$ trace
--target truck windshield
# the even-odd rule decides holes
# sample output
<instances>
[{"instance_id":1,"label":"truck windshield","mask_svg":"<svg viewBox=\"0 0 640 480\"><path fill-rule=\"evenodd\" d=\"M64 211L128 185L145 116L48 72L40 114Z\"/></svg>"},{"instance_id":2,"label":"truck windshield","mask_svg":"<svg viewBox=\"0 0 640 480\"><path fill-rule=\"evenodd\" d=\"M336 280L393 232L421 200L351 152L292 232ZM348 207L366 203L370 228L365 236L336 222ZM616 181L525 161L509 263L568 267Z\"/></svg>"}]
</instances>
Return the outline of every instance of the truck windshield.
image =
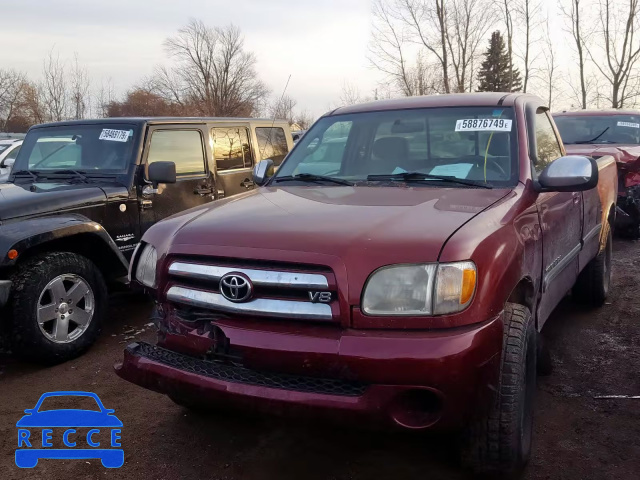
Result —
<instances>
[{"instance_id":1,"label":"truck windshield","mask_svg":"<svg viewBox=\"0 0 640 480\"><path fill-rule=\"evenodd\" d=\"M126 171L130 163L134 147L134 142L137 126L129 124L89 124L85 125L58 126L34 129L30 131L16 160L14 171L29 171L43 174L66 171L74 171L86 174L118 174Z\"/></svg>"},{"instance_id":2,"label":"truck windshield","mask_svg":"<svg viewBox=\"0 0 640 480\"><path fill-rule=\"evenodd\" d=\"M318 176L330 177L354 183L363 182L376 185L389 184L389 180L411 181L421 185L466 188L479 183L497 187L512 186L517 183L518 175L516 146L517 131L511 108L480 107L437 108L367 112L323 117L304 135L279 169L273 180L276 184L286 178L289 182L299 176L301 181ZM434 177L450 177L467 181L456 183L444 181ZM401 175L408 172L415 175Z\"/></svg>"},{"instance_id":3,"label":"truck windshield","mask_svg":"<svg viewBox=\"0 0 640 480\"><path fill-rule=\"evenodd\" d=\"M554 119L564 144L586 144L590 143L601 144L640 144L640 115L626 115L600 115L596 116L586 115L561 115L554 117Z\"/></svg>"}]
</instances>

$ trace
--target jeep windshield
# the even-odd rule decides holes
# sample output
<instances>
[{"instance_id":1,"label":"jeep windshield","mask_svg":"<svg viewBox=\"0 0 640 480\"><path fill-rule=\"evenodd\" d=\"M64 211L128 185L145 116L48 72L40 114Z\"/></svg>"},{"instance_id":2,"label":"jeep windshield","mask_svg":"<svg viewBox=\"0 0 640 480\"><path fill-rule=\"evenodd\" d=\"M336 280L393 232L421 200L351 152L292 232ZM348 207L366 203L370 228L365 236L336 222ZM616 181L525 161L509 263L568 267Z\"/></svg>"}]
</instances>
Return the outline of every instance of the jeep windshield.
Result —
<instances>
[{"instance_id":1,"label":"jeep windshield","mask_svg":"<svg viewBox=\"0 0 640 480\"><path fill-rule=\"evenodd\" d=\"M14 166L15 176L77 176L84 179L94 176L102 176L122 174L126 172L131 162L137 130L137 126L129 124L95 124L55 126L34 129L29 132L19 153Z\"/></svg>"},{"instance_id":2,"label":"jeep windshield","mask_svg":"<svg viewBox=\"0 0 640 480\"><path fill-rule=\"evenodd\" d=\"M449 107L355 113L323 117L302 137L269 184L274 185L295 185L318 184L339 186L338 180L360 186L387 186L396 183L409 183L413 186L441 186L457 188L492 187L513 187L518 181L517 131L511 108L488 107Z\"/></svg>"},{"instance_id":3,"label":"jeep windshield","mask_svg":"<svg viewBox=\"0 0 640 480\"><path fill-rule=\"evenodd\" d=\"M564 144L640 144L640 115L620 114L622 115L557 115L554 119Z\"/></svg>"}]
</instances>

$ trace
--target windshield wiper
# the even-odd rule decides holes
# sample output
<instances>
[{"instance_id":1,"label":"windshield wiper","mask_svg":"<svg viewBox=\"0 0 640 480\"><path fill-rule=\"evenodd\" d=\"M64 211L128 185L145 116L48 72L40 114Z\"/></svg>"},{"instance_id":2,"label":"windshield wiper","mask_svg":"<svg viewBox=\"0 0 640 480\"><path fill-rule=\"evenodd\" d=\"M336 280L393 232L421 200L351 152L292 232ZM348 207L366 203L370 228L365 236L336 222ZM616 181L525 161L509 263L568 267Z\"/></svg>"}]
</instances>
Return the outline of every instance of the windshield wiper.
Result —
<instances>
[{"instance_id":1,"label":"windshield wiper","mask_svg":"<svg viewBox=\"0 0 640 480\"><path fill-rule=\"evenodd\" d=\"M19 170L11 173L15 176L23 176L27 175L31 177L34 180L38 180L38 176L33 172L29 170Z\"/></svg>"},{"instance_id":2,"label":"windshield wiper","mask_svg":"<svg viewBox=\"0 0 640 480\"><path fill-rule=\"evenodd\" d=\"M342 185L351 186L355 185L352 182L345 180L333 177L308 173L302 173L290 176L275 177L273 182L291 181L314 182L328 182L337 184Z\"/></svg>"},{"instance_id":3,"label":"windshield wiper","mask_svg":"<svg viewBox=\"0 0 640 480\"><path fill-rule=\"evenodd\" d=\"M367 181L386 181L384 180L412 182L413 181L422 181L432 179L450 182L468 186L478 187L492 189L492 185L483 182L479 182L471 180L460 179L453 176L445 176L419 172L401 172L403 173L391 174L387 174L367 175Z\"/></svg>"},{"instance_id":4,"label":"windshield wiper","mask_svg":"<svg viewBox=\"0 0 640 480\"><path fill-rule=\"evenodd\" d=\"M593 143L599 139L601 137L608 131L610 127L606 127L601 133L592 139L588 140L580 141L573 142L576 144L586 144Z\"/></svg>"}]
</instances>

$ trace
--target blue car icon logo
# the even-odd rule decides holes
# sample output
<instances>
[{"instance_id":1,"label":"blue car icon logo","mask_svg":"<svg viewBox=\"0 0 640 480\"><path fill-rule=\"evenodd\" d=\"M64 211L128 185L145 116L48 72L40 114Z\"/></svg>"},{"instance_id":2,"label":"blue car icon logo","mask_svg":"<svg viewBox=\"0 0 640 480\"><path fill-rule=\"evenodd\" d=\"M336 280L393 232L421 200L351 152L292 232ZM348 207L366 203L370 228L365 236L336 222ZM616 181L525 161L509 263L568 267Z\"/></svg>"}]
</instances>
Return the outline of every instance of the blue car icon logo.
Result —
<instances>
[{"instance_id":1,"label":"blue car icon logo","mask_svg":"<svg viewBox=\"0 0 640 480\"><path fill-rule=\"evenodd\" d=\"M114 410L105 408L100 399L95 393L78 391L47 392L41 396L34 408L25 410L26 414L17 422L18 432L18 448L15 452L15 464L21 468L34 468L40 459L100 459L105 468L120 468L124 462L124 452L120 444L122 422L114 415ZM89 397L89 401L94 400L98 409L45 409L42 402L53 397L72 397L64 399L73 401L78 397ZM65 448L54 448L54 428L58 440L61 440Z\"/></svg>"}]
</instances>

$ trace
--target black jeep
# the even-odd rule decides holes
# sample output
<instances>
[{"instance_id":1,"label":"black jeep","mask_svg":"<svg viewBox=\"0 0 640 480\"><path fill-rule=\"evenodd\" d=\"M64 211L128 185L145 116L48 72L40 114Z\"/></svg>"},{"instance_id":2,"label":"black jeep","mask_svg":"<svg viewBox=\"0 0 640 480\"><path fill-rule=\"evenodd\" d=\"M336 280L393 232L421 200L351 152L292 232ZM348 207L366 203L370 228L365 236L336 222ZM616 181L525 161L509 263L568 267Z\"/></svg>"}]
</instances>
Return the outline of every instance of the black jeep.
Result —
<instances>
[{"instance_id":1,"label":"black jeep","mask_svg":"<svg viewBox=\"0 0 640 480\"><path fill-rule=\"evenodd\" d=\"M29 130L7 183L0 185L0 325L4 337L9 339L13 354L50 364L78 356L97 339L107 305L107 285L126 278L129 259L146 228L165 217L225 196L236 195L254 187L250 174L254 163L264 158L273 158L278 165L293 145L287 122L249 119L116 118L86 121L62 122L36 126Z\"/></svg>"}]
</instances>

